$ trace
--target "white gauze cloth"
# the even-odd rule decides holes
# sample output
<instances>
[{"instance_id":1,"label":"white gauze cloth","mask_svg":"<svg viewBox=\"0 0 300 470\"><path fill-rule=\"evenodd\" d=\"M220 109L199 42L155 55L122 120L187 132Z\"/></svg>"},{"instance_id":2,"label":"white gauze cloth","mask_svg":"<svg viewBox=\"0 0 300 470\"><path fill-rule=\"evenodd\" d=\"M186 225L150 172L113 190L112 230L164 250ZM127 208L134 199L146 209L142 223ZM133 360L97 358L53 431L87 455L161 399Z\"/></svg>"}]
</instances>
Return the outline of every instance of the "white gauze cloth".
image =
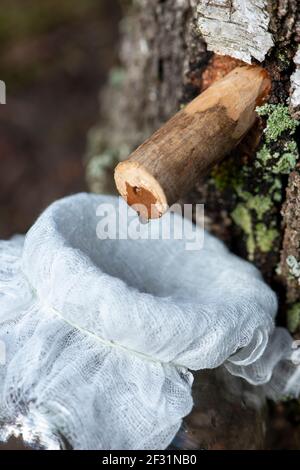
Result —
<instances>
[{"instance_id":1,"label":"white gauze cloth","mask_svg":"<svg viewBox=\"0 0 300 470\"><path fill-rule=\"evenodd\" d=\"M19 428L30 440L39 439L47 448L55 448L67 442L75 449L162 449L167 447L179 429L182 419L192 408L191 390L193 377L190 371L216 367L222 364L233 374L242 376L253 384L265 384L268 395L285 394L298 395L300 387L300 371L290 360L292 340L286 330L273 327L277 306L276 297L252 265L231 254L220 241L205 232L204 248L198 251L187 251L184 239L105 239L105 227L96 229L99 222L96 211L99 204L108 204L111 222L120 217L119 234L127 232L127 204L114 197L79 194L55 202L38 219L26 236L0 242L0 344L5 357L0 366L0 417L2 438ZM152 233L158 234L163 219L150 221ZM183 222L181 216L172 213L170 220L175 227ZM140 226L141 233L149 228L149 224Z\"/></svg>"}]
</instances>

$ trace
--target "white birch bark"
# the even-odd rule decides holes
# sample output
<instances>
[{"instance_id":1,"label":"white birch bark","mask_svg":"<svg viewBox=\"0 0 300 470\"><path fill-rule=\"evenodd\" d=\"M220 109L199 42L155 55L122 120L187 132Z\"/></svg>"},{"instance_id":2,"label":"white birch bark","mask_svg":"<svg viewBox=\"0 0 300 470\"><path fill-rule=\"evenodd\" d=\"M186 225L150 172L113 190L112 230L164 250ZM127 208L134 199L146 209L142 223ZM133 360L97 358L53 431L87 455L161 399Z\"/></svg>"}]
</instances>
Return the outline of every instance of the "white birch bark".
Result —
<instances>
[{"instance_id":1,"label":"white birch bark","mask_svg":"<svg viewBox=\"0 0 300 470\"><path fill-rule=\"evenodd\" d=\"M209 49L219 54L226 55L251 63L252 57L260 61L262 61L269 50L273 45L272 35L268 32L268 28L270 19L267 9L267 0L200 0L197 9L198 16L197 23L200 31L207 43Z\"/></svg>"}]
</instances>

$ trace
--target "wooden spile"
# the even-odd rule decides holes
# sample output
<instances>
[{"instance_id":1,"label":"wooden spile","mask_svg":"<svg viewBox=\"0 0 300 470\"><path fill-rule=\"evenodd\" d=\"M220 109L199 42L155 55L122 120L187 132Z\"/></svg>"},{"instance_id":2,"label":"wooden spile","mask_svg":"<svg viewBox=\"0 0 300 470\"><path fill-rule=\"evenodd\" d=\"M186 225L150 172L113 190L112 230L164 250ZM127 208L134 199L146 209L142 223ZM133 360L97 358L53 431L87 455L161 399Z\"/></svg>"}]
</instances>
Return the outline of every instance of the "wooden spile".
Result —
<instances>
[{"instance_id":1,"label":"wooden spile","mask_svg":"<svg viewBox=\"0 0 300 470\"><path fill-rule=\"evenodd\" d=\"M241 66L236 68L223 78L213 84L175 115L132 153L128 159L118 164L115 170L115 180L118 191L125 200L138 211L142 218L147 219L160 217L168 208L193 187L199 178L205 176L213 165L217 163L229 153L241 140L253 124L256 118L255 108L263 103L267 98L271 87L271 83L266 70L259 66Z\"/></svg>"}]
</instances>

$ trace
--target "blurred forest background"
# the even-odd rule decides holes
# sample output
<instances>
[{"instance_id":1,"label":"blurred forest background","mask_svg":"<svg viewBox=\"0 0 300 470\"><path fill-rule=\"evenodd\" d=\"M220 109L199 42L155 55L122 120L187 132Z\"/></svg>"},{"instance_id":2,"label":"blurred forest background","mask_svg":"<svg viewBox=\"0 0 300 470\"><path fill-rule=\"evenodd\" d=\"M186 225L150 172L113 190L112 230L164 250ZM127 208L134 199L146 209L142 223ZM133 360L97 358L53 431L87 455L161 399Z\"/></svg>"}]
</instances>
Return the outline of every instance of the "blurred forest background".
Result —
<instances>
[{"instance_id":1,"label":"blurred forest background","mask_svg":"<svg viewBox=\"0 0 300 470\"><path fill-rule=\"evenodd\" d=\"M6 238L15 233L24 233L43 209L54 200L68 194L86 189L85 176L83 165L88 131L99 118L99 92L111 69L118 64L117 49L119 22L121 18L121 7L119 1L103 0L81 0L76 2L69 0L1 0L0 13L0 79L6 83L6 105L0 105L0 238Z\"/></svg>"}]
</instances>

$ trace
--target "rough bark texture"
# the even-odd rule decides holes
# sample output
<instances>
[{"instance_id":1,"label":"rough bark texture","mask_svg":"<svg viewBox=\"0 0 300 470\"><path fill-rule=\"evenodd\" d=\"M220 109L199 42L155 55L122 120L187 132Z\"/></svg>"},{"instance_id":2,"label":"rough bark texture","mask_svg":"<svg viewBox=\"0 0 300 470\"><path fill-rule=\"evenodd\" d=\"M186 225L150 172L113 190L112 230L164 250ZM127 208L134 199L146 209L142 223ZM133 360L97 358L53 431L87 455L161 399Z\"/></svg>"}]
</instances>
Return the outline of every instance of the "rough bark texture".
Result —
<instances>
[{"instance_id":1,"label":"rough bark texture","mask_svg":"<svg viewBox=\"0 0 300 470\"><path fill-rule=\"evenodd\" d=\"M287 301L291 304L299 300L300 296L300 289L299 285L300 275L300 265L298 261L299 257L300 241L300 175L298 171L293 171L290 175L287 190L286 200L282 209L284 233L280 265L282 278L283 278L287 288Z\"/></svg>"},{"instance_id":2,"label":"rough bark texture","mask_svg":"<svg viewBox=\"0 0 300 470\"><path fill-rule=\"evenodd\" d=\"M215 80L223 76L241 60L258 62L268 70L272 79L272 89L269 106L261 110L259 119L241 144L203 180L197 183L184 200L188 202L205 203L205 227L225 241L234 252L249 259L257 265L267 280L278 293L280 300L280 322L285 325L287 308L293 308L293 331L299 331L300 319L300 304L292 304L300 299L298 279L300 275L300 222L299 207L300 173L297 167L299 128L294 118L299 118L297 99L299 92L296 51L300 40L298 0L213 0L135 0L122 23L123 39L121 45L121 69L112 71L110 83L103 94L102 105L106 110L106 120L93 130L90 136L87 160L87 176L91 191L115 191L111 170L118 161L122 160L176 112ZM212 50L208 51L201 30ZM214 55L215 51L232 57ZM291 274L291 262L297 276ZM286 103L290 104L290 114Z\"/></svg>"},{"instance_id":3,"label":"rough bark texture","mask_svg":"<svg viewBox=\"0 0 300 470\"><path fill-rule=\"evenodd\" d=\"M196 10L188 0L165 1L151 0L140 0L134 2L122 23L123 38L120 55L122 68L112 71L110 83L102 95L102 107L108 111L105 121L91 133L87 158L94 157L86 169L91 189L99 191L115 187L112 179L108 182L106 168L112 168L117 161L127 157L129 153L146 139L180 108L181 104L189 101L198 95L201 84L201 74L211 54L207 54L205 44L196 30L195 18Z\"/></svg>"},{"instance_id":4,"label":"rough bark texture","mask_svg":"<svg viewBox=\"0 0 300 470\"><path fill-rule=\"evenodd\" d=\"M225 54L250 63L252 58L262 61L273 44L272 35L268 30L269 20L269 15L267 9L267 0L219 0L215 1L205 0L199 0L197 7L197 24L203 36L207 43L209 49L216 53Z\"/></svg>"},{"instance_id":5,"label":"rough bark texture","mask_svg":"<svg viewBox=\"0 0 300 470\"><path fill-rule=\"evenodd\" d=\"M290 104L290 108L292 116L298 119L300 119L300 46L298 46L298 49L294 57L294 62L296 67L294 72L291 77L291 85Z\"/></svg>"},{"instance_id":6,"label":"rough bark texture","mask_svg":"<svg viewBox=\"0 0 300 470\"><path fill-rule=\"evenodd\" d=\"M114 191L113 167L148 137L182 106L196 96L214 80L225 74L237 64L236 60L215 55L207 50L199 28L199 20L204 30L210 26L212 13L221 34L214 36L213 47L223 44L222 52L232 55L237 46L235 41L224 44L222 36L231 26L239 26L244 49L249 53L260 58L268 51L263 64L270 72L273 82L271 104L286 103L290 90L290 77L296 65L292 62L299 38L297 23L297 0L270 0L268 4L261 0L238 0L231 2L220 0L213 2L190 0L135 0L122 23L123 39L121 45L121 68L112 71L110 83L102 96L102 106L107 109L105 121L91 132L89 141L87 175L90 188L97 192ZM198 183L188 196L188 201L205 202L207 227L227 242L232 249L255 262L269 281L275 283L274 271L279 261L281 208L286 182L286 176L280 176L277 182L277 193L274 201L272 184L268 183L260 168L255 166L255 151L264 144L261 138L263 126L258 123L247 141L228 157L224 165L214 171L210 177ZM276 47L270 49L271 41L254 38L250 45L250 37L244 38L245 18L252 24L252 29L263 27L268 37L272 36ZM257 191L265 197L264 202L267 206L268 200L272 199L267 212L258 215L253 207L257 201ZM237 171L246 161L247 167L245 172ZM252 51L259 46L264 47L258 55ZM281 152L288 136L283 136L280 149ZM263 16L264 20L258 27L254 22ZM238 189L232 177L234 173L239 182ZM251 201L245 200L248 194L253 196ZM240 242L242 233L244 242ZM250 58L242 55L244 60Z\"/></svg>"}]
</instances>

